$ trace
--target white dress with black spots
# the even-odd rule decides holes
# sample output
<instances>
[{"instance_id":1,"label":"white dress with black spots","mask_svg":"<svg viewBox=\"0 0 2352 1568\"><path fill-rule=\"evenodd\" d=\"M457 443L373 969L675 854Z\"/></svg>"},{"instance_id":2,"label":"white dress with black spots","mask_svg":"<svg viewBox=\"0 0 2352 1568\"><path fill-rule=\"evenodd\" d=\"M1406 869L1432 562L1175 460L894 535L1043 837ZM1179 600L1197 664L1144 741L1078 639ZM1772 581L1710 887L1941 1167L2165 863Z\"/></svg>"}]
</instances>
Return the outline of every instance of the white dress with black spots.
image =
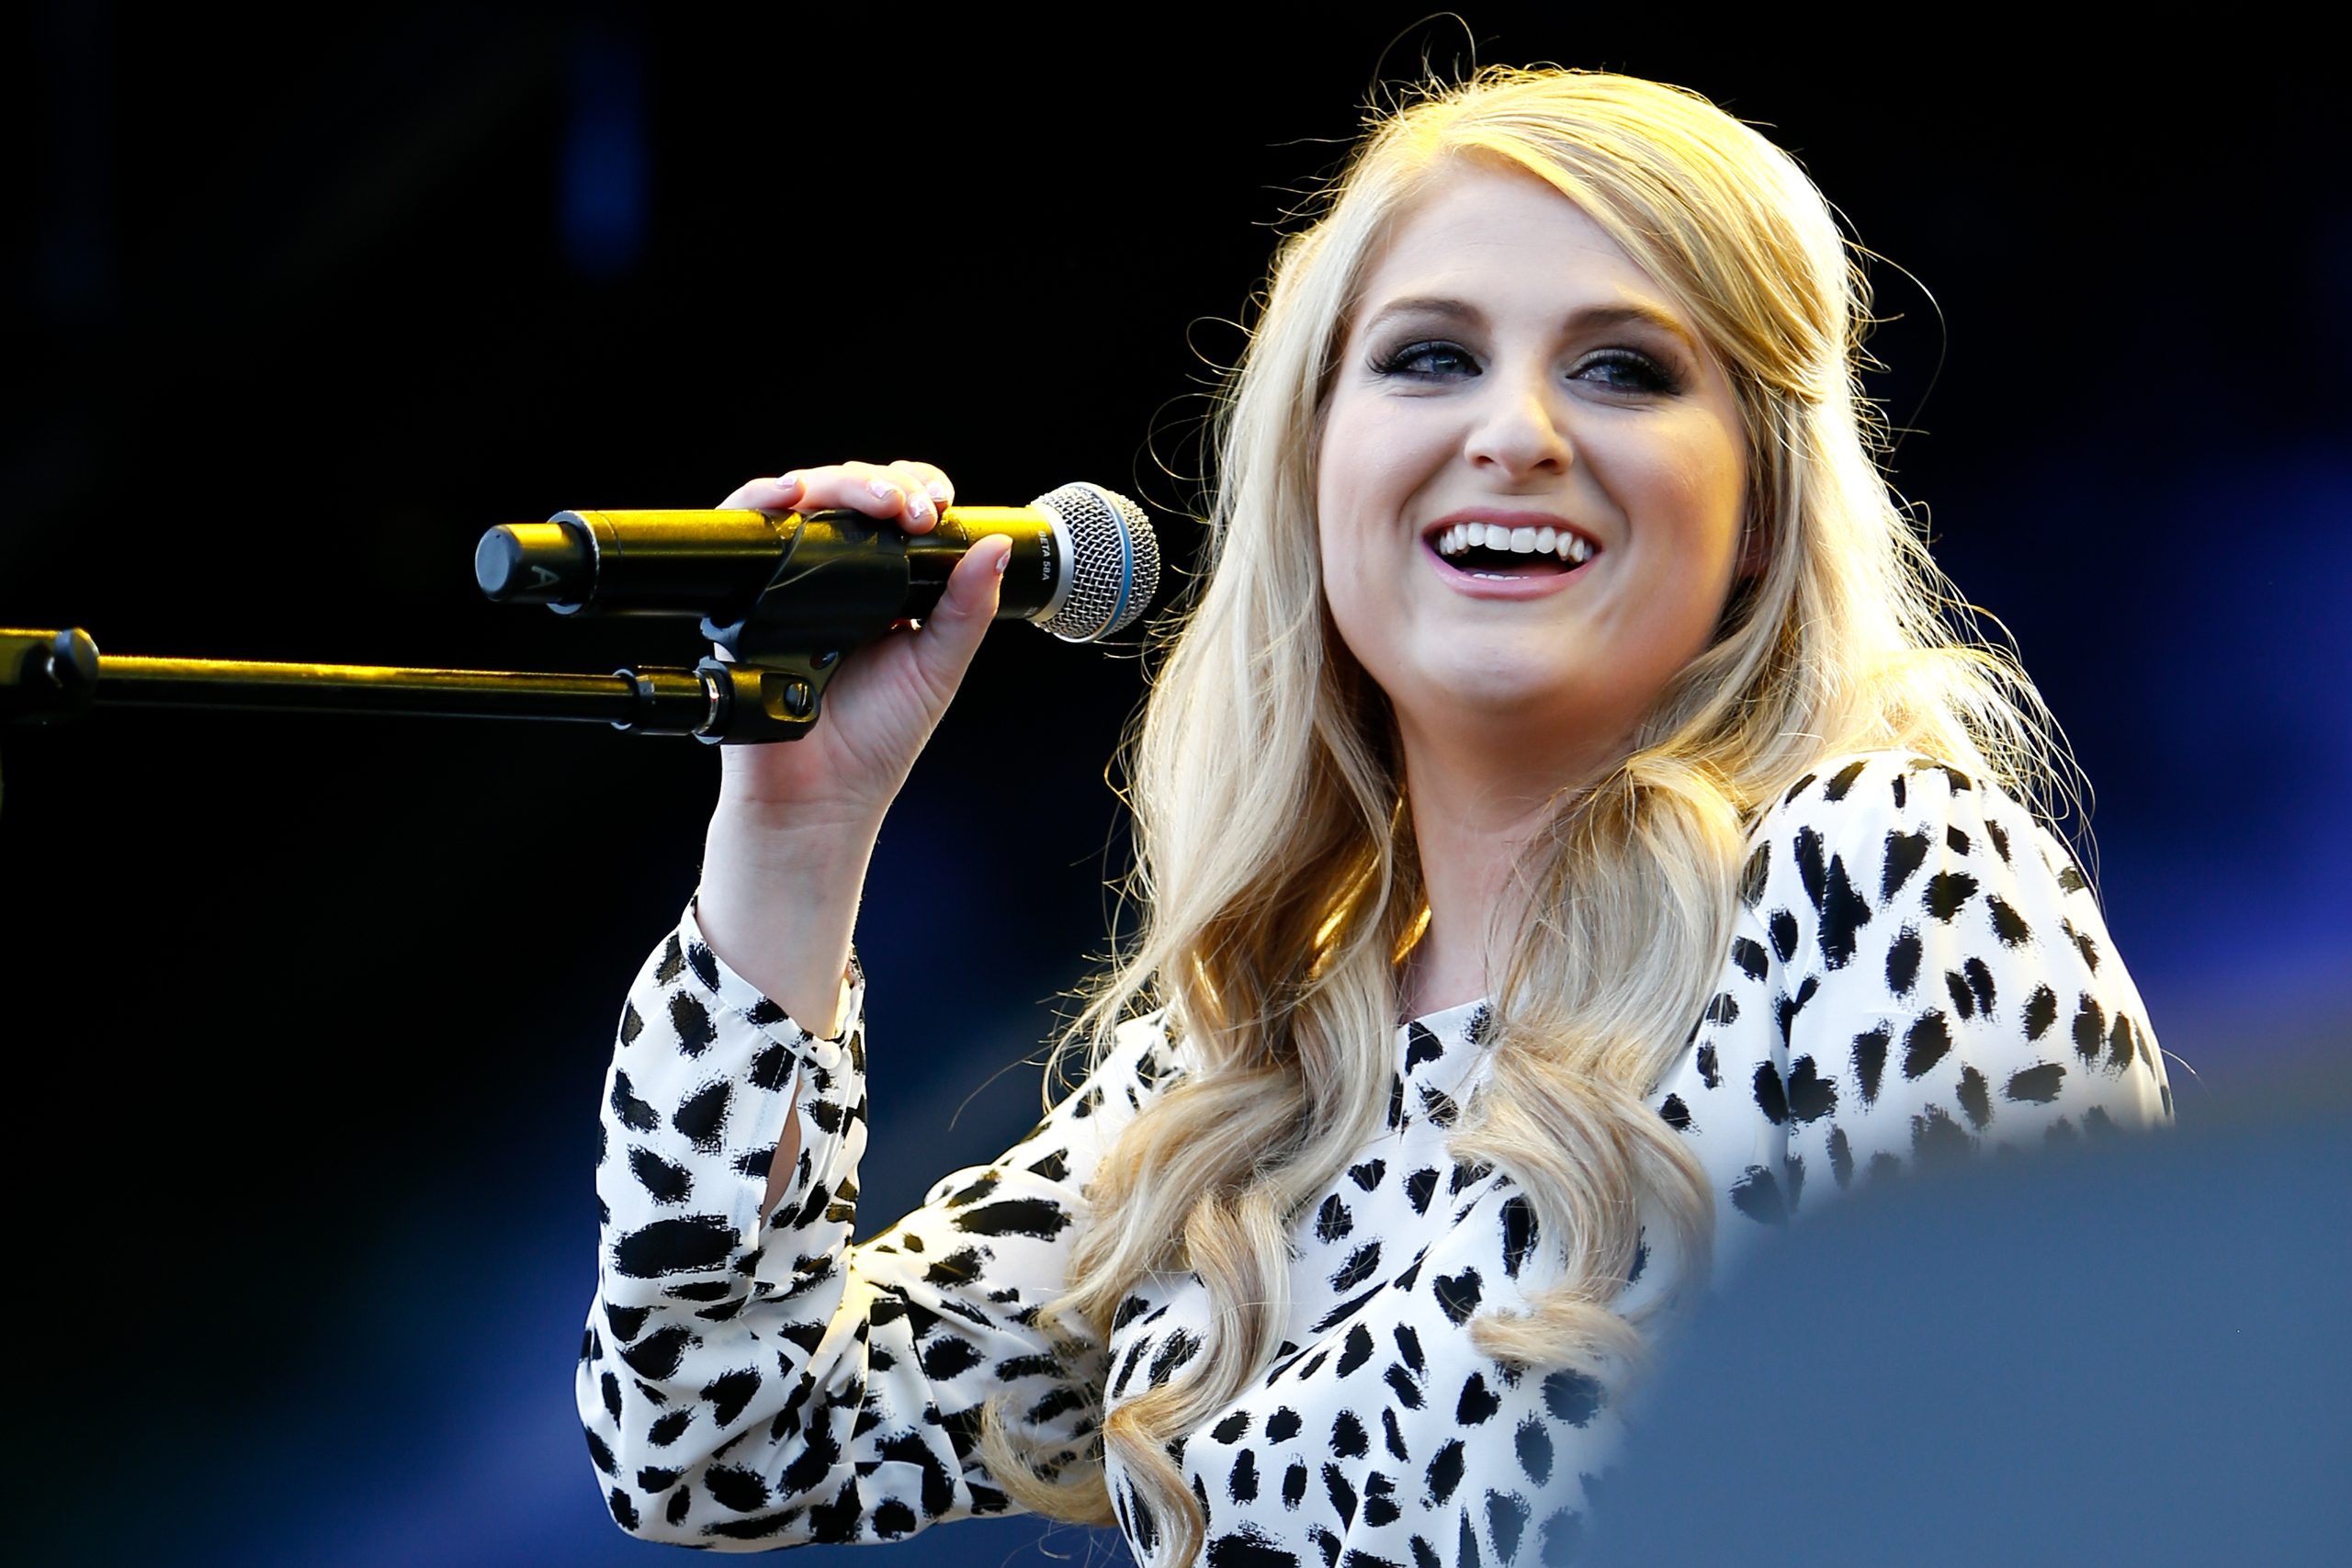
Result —
<instances>
[{"instance_id":1,"label":"white dress with black spots","mask_svg":"<svg viewBox=\"0 0 2352 1568\"><path fill-rule=\"evenodd\" d=\"M996 1394L1033 1440L1080 1447L1101 1396L1112 1408L1186 1366L1205 1319L1205 1293L1190 1275L1151 1280L1121 1307L1109 1341L1060 1359L1034 1316L1060 1290L1096 1159L1188 1055L1148 1022L1129 1025L1083 1086L1000 1161L940 1181L922 1208L861 1247L849 1246L866 1116L863 1041L854 1021L838 1040L813 1040L703 945L690 912L632 990L606 1089L598 1187L605 1230L577 1388L593 1458L616 1519L642 1535L719 1550L899 1539L934 1523L1008 1507L974 1447L978 1407ZM1690 1140L1718 1193L1717 1267L1791 1216L1904 1166L2166 1122L2170 1091L2141 1006L2073 860L1999 790L1928 760L1876 752L1825 765L1761 818L1716 996L1650 1102ZM1295 1222L1291 1314L1282 1352L1240 1399L1183 1441L1179 1461L1206 1507L1212 1568L1561 1562L1574 1549L1588 1477L1604 1468L1620 1438L1615 1378L1513 1371L1479 1354L1464 1325L1473 1313L1514 1307L1556 1271L1551 1250L1509 1174L1454 1161L1445 1136L1487 1075L1481 1006L1427 1016L1396 1032L1390 1122ZM802 1155L775 1213L760 1214L768 1161L797 1089ZM1622 1306L1661 1290L1679 1266L1657 1224ZM1160 1533L1114 1466L1108 1480L1127 1538L1146 1557Z\"/></svg>"}]
</instances>

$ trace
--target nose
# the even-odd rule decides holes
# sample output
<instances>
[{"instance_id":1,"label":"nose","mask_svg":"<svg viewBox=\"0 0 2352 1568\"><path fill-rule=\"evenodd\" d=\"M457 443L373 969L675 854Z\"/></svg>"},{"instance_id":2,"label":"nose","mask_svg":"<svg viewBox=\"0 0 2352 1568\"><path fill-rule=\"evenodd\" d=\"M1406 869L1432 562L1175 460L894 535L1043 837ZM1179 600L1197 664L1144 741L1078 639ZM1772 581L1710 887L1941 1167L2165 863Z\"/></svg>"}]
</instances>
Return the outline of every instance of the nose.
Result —
<instances>
[{"instance_id":1,"label":"nose","mask_svg":"<svg viewBox=\"0 0 2352 1568\"><path fill-rule=\"evenodd\" d=\"M1487 374L1471 426L1465 434L1464 457L1475 466L1511 477L1565 471L1574 459L1561 403L1564 395L1548 367L1511 372L1498 367Z\"/></svg>"}]
</instances>

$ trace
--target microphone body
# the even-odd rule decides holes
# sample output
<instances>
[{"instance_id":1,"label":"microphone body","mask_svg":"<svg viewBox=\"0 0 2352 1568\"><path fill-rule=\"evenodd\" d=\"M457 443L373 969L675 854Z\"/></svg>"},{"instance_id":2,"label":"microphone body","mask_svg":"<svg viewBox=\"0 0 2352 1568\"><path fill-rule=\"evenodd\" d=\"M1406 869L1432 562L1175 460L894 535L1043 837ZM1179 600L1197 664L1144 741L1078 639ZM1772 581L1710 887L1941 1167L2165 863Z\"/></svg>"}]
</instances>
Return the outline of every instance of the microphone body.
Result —
<instances>
[{"instance_id":1,"label":"microphone body","mask_svg":"<svg viewBox=\"0 0 2352 1568\"><path fill-rule=\"evenodd\" d=\"M1159 549L1140 507L1097 486L1071 483L1024 507L950 506L927 534L916 536L855 512L771 513L751 510L706 511L560 512L545 523L501 525L483 535L475 555L478 582L493 602L544 604L560 613L698 615L709 635L740 655L772 649L846 650L879 636L895 621L930 615L956 563L981 537L1000 534L1012 541L997 617L1029 619L1068 641L1091 641L1121 630L1139 616L1158 586Z\"/></svg>"}]
</instances>

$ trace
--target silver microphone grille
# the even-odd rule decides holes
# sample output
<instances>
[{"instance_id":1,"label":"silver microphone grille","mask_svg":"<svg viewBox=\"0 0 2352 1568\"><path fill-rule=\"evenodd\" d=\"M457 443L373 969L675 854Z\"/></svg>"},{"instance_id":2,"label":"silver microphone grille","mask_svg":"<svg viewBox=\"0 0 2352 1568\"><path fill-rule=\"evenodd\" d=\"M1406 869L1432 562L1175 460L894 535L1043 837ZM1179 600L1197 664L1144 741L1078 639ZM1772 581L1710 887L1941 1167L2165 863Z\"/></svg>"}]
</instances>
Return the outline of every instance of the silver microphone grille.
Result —
<instances>
[{"instance_id":1,"label":"silver microphone grille","mask_svg":"<svg viewBox=\"0 0 2352 1568\"><path fill-rule=\"evenodd\" d=\"M1141 615L1156 592L1160 570L1158 545L1143 510L1135 502L1093 484L1074 481L1036 499L1032 504L1058 521L1069 537L1072 581L1056 612L1040 625L1057 637L1073 642L1094 641L1125 629Z\"/></svg>"}]
</instances>

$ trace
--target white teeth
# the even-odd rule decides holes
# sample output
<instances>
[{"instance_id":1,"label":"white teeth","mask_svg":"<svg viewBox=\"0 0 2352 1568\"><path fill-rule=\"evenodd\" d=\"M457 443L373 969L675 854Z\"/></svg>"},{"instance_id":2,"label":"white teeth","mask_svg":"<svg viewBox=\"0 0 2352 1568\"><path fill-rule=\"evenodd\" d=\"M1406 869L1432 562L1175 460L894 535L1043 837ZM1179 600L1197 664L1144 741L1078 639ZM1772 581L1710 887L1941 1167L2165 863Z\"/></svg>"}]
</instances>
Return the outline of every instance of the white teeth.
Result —
<instances>
[{"instance_id":1,"label":"white teeth","mask_svg":"<svg viewBox=\"0 0 2352 1568\"><path fill-rule=\"evenodd\" d=\"M1518 554L1551 553L1570 565L1579 565L1592 558L1593 547L1576 533L1553 527L1512 527L1479 522L1470 522L1451 525L1435 537L1434 546L1441 556L1453 557L1476 547Z\"/></svg>"}]
</instances>

